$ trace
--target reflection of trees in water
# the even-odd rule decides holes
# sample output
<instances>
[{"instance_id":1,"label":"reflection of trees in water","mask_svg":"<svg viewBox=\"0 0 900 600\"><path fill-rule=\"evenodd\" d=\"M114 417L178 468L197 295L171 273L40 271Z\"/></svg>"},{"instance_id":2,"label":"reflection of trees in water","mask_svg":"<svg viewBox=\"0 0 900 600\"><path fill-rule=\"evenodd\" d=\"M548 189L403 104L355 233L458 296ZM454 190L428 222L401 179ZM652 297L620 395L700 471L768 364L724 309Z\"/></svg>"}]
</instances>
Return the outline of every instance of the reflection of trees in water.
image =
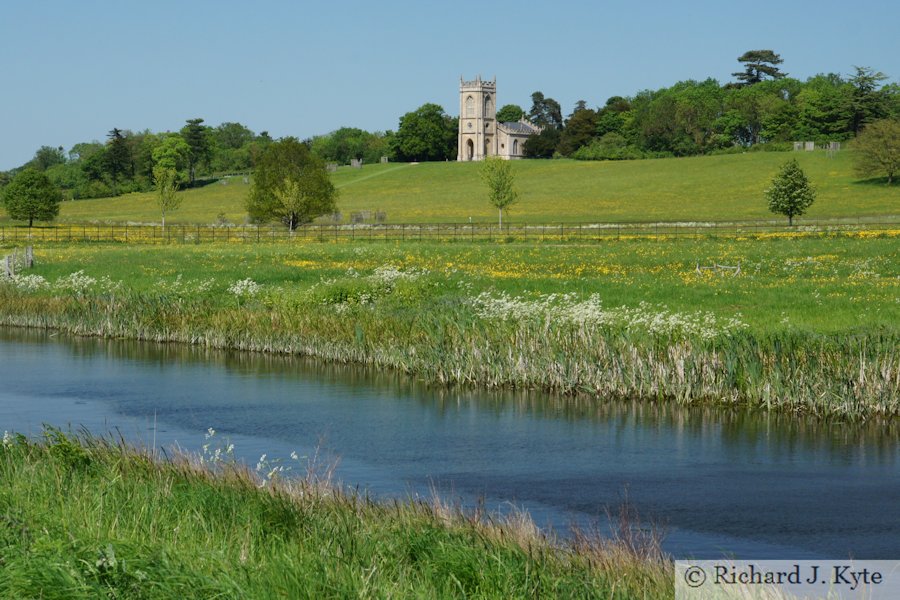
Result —
<instances>
[{"instance_id":1,"label":"reflection of trees in water","mask_svg":"<svg viewBox=\"0 0 900 600\"><path fill-rule=\"evenodd\" d=\"M223 368L226 372L260 376L295 377L370 389L412 399L443 414L470 408L496 415L512 412L532 417L573 422L590 421L611 426L618 432L639 428L664 430L668 435L719 439L725 456L751 460L756 453L771 460L788 459L797 452L821 452L828 462L850 465L861 462L892 464L900 460L900 419L871 419L861 423L830 420L734 407L682 406L675 401L600 400L588 395L568 397L527 390L487 390L461 386L447 388L426 383L396 371L362 365L330 362L301 356L221 350L189 345L65 336L43 330L0 328L0 341L32 343L52 342L65 345L73 355L82 357L103 356L114 359L155 363L198 364Z\"/></svg>"}]
</instances>

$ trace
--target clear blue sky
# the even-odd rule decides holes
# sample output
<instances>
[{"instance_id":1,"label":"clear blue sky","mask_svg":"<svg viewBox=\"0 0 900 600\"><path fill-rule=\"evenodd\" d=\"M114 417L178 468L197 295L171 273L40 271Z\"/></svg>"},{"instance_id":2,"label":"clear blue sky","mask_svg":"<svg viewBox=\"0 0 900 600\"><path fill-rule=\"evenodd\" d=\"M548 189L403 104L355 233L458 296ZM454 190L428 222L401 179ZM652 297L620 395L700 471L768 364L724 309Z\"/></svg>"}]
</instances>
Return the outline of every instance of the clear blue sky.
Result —
<instances>
[{"instance_id":1,"label":"clear blue sky","mask_svg":"<svg viewBox=\"0 0 900 600\"><path fill-rule=\"evenodd\" d=\"M228 0L78 1L5 0L0 8L0 170L23 164L41 144L70 148L76 142L100 139L112 128L178 130L187 118L202 117L211 125L237 120L257 132L307 137L350 125L370 130L396 129L399 115L433 101L456 115L459 76L498 77L498 104L517 103L528 109L532 91L539 90L559 101L567 114L579 98L599 106L611 95L631 95L642 89L665 87L680 80L713 77L724 83L739 66L735 59L747 49L773 49L784 58L783 70L800 79L822 72L850 73L854 65L870 66L900 81L900 4L897 0L819 1L674 1L613 2L561 0L555 3L518 1L396 2L389 0L282 1L234 2Z\"/></svg>"}]
</instances>

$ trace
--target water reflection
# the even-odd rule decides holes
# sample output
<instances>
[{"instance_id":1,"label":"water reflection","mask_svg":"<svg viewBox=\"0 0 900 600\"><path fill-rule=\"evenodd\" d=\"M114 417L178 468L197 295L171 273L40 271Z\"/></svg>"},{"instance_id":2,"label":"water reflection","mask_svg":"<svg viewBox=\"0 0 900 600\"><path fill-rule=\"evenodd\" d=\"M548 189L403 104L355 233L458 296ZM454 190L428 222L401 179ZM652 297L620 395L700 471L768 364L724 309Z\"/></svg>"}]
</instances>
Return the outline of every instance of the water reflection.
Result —
<instances>
[{"instance_id":1,"label":"water reflection","mask_svg":"<svg viewBox=\"0 0 900 600\"><path fill-rule=\"evenodd\" d=\"M62 337L43 331L0 329L0 358L5 366L0 393L0 429L34 429L40 422L126 428L147 443L153 421L159 443L176 443L197 450L207 426L232 439L249 463L264 452L285 458L293 450L310 454L319 439L342 461L339 473L345 482L387 495L426 493L432 484L472 502L481 496L496 508L511 500L526 506L540 523L558 527L604 515L606 507L618 503L625 488L638 509L670 524L670 550L682 554L712 555L731 551L743 556L797 558L811 555L881 557L900 554L900 425L893 419L854 424L753 412L737 408L683 407L667 402L611 402L589 397L555 397L533 392L488 392L466 388L442 389L392 371L283 356L219 351L190 346Z\"/></svg>"},{"instance_id":2,"label":"water reflection","mask_svg":"<svg viewBox=\"0 0 900 600\"><path fill-rule=\"evenodd\" d=\"M556 396L534 391L503 391L433 386L395 371L353 364L331 363L305 357L220 350L186 345L60 336L41 330L0 328L1 341L40 343L50 341L63 345L76 357L101 357L147 365L200 365L243 377L298 378L351 387L362 387L383 393L416 399L420 404L441 414L459 411L463 404L476 406L480 413L498 416L512 410L513 414L557 421L609 423L623 432L636 428L666 430L678 436L716 438L723 451L750 458L757 452L764 452L770 460L789 459L802 450L838 463L896 464L900 439L900 419L875 418L861 423L805 417L782 413L768 413L740 408L681 406L674 402L610 401L587 396Z\"/></svg>"}]
</instances>

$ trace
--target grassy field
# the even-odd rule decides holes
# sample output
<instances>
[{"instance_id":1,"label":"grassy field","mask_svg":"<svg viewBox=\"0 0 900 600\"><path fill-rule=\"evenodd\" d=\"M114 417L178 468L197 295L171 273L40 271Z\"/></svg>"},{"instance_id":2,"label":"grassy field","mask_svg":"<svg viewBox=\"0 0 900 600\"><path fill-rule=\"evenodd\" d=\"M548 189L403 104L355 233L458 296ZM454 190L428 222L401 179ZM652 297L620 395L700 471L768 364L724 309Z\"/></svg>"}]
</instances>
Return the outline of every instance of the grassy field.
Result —
<instances>
[{"instance_id":1,"label":"grassy field","mask_svg":"<svg viewBox=\"0 0 900 600\"><path fill-rule=\"evenodd\" d=\"M900 414L900 357L897 353L900 316L900 249L896 235L871 238L859 234L800 238L609 242L586 246L395 243L234 245L136 247L92 244L52 245L36 248L37 268L14 282L0 285L0 323L59 328L81 334L181 341L216 346L301 354L393 367L439 383L540 388L603 397L638 397L693 402L741 403L851 418ZM696 263L742 264L740 276L695 272Z\"/></svg>"},{"instance_id":2,"label":"grassy field","mask_svg":"<svg viewBox=\"0 0 900 600\"><path fill-rule=\"evenodd\" d=\"M313 471L304 479L286 481L220 461L202 463L182 457L165 463L145 453L94 439L77 439L49 429L43 443L7 435L0 444L0 594L5 598L414 598L515 598L538 597L645 599L672 598L671 564L658 555L658 547L631 544L626 536L616 542L581 537L563 547L546 539L525 516L488 522L452 509L441 503L401 502L382 504L337 490Z\"/></svg>"},{"instance_id":3,"label":"grassy field","mask_svg":"<svg viewBox=\"0 0 900 600\"><path fill-rule=\"evenodd\" d=\"M819 194L806 219L865 218L900 214L900 190L855 178L851 151L844 151L829 159L824 152L798 153L765 153L615 162L543 161L518 161L513 164L521 197L508 216L514 221L534 223L575 222L691 221L776 218L768 210L762 193L783 163L795 156L817 189ZM369 165L360 170L342 167L332 176L341 193L337 204L346 223L352 211L384 211L391 223L493 221L497 212L488 205L476 163L438 163ZM230 223L243 224L247 216L242 204L250 187L239 177L230 179L227 185L216 183L183 193L182 207L166 219L174 223L215 223L221 213ZM160 220L152 192L116 198L65 202L58 220L62 222L156 223Z\"/></svg>"}]
</instances>

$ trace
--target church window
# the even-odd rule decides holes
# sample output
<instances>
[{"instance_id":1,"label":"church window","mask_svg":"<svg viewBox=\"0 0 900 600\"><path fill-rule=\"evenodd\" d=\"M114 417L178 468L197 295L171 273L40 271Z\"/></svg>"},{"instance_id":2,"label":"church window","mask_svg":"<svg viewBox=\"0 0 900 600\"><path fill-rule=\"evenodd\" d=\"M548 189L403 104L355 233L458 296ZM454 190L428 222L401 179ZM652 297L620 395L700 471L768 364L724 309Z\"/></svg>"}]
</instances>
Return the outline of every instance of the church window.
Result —
<instances>
[{"instance_id":1,"label":"church window","mask_svg":"<svg viewBox=\"0 0 900 600\"><path fill-rule=\"evenodd\" d=\"M468 96L465 101L466 111L466 117L475 117L474 100L472 96Z\"/></svg>"},{"instance_id":2,"label":"church window","mask_svg":"<svg viewBox=\"0 0 900 600\"><path fill-rule=\"evenodd\" d=\"M492 107L491 97L486 95L484 102L484 114L485 118L490 118L492 111L491 107Z\"/></svg>"}]
</instances>

